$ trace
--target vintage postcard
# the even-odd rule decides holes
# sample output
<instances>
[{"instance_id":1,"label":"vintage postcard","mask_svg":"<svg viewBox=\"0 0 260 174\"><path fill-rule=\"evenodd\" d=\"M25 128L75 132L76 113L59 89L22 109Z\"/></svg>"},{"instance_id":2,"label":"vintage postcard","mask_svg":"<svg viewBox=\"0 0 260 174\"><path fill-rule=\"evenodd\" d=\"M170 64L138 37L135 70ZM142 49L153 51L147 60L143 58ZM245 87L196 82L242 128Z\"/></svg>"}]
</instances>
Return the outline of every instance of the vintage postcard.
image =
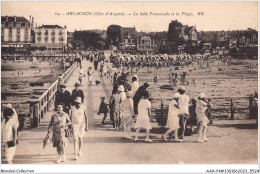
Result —
<instances>
[{"instance_id":1,"label":"vintage postcard","mask_svg":"<svg viewBox=\"0 0 260 174\"><path fill-rule=\"evenodd\" d=\"M258 173L258 11L258 1L187 1L183 2L173 1L77 1L1 1L1 156L2 172L27 172L31 173L46 172L79 172L95 164L109 164L107 170L101 167L93 170L101 172L116 171L120 169L108 169L113 164L171 164L165 167L159 166L153 170L153 165L145 172L197 172ZM212 166L199 168L196 164L248 164L247 168L242 166L220 168ZM143 169L124 166L119 172L133 172ZM186 164L195 165L192 171ZM23 165L19 170L15 164ZM22 164L35 164L25 166ZM58 166L60 171L55 170Z\"/></svg>"}]
</instances>

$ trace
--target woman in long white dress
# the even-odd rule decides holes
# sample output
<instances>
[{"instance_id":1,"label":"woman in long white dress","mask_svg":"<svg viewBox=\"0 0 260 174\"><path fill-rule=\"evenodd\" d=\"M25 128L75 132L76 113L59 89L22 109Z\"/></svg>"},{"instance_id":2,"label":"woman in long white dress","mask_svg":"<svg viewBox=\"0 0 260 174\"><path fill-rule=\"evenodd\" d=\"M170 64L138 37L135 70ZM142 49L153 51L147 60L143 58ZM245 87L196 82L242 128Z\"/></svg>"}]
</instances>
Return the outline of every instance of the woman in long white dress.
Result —
<instances>
[{"instance_id":1,"label":"woman in long white dress","mask_svg":"<svg viewBox=\"0 0 260 174\"><path fill-rule=\"evenodd\" d=\"M154 142L150 139L149 140L150 129L152 129L151 122L150 124L151 110L151 104L149 100L148 101L149 94L146 90L145 92L144 90L142 98L139 102L138 105L138 114L135 126L136 131L136 135L134 141L137 141L138 139L138 135L141 128L147 129L146 130L146 137L145 142L149 142L148 143Z\"/></svg>"},{"instance_id":2,"label":"woman in long white dress","mask_svg":"<svg viewBox=\"0 0 260 174\"><path fill-rule=\"evenodd\" d=\"M179 116L178 118L179 111L179 107L178 100L180 96L180 94L178 93L174 93L173 96L173 100L169 103L168 112L168 116L167 121L166 128L170 128L166 131L166 133L162 135L162 139L163 137L164 141L168 141L167 138L167 137L170 133L174 131L175 137L175 141L178 142L182 142L182 140L178 139L178 130L180 126L179 125Z\"/></svg>"},{"instance_id":3,"label":"woman in long white dress","mask_svg":"<svg viewBox=\"0 0 260 174\"><path fill-rule=\"evenodd\" d=\"M207 117L205 112L206 112L208 105L210 105L210 103L206 101L204 93L200 93L199 97L198 98L196 106L197 122L199 127L198 134L198 143L201 143L209 141L206 137L207 125L209 122L208 118Z\"/></svg>"}]
</instances>

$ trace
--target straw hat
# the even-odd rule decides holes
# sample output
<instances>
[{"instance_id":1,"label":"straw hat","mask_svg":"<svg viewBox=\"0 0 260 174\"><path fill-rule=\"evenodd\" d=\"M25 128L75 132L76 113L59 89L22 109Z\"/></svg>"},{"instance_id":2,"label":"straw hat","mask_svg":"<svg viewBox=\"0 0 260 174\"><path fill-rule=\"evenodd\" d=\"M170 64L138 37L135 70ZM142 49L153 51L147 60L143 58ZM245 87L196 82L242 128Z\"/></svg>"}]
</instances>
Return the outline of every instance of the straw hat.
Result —
<instances>
[{"instance_id":1,"label":"straw hat","mask_svg":"<svg viewBox=\"0 0 260 174\"><path fill-rule=\"evenodd\" d=\"M179 98L180 96L180 94L178 93L174 93L173 96L173 98Z\"/></svg>"},{"instance_id":2,"label":"straw hat","mask_svg":"<svg viewBox=\"0 0 260 174\"><path fill-rule=\"evenodd\" d=\"M207 96L203 93L200 93L199 96L201 98L205 98Z\"/></svg>"},{"instance_id":3,"label":"straw hat","mask_svg":"<svg viewBox=\"0 0 260 174\"><path fill-rule=\"evenodd\" d=\"M120 85L118 89L118 91L119 91L123 92L124 90L124 86L122 85Z\"/></svg>"},{"instance_id":4,"label":"straw hat","mask_svg":"<svg viewBox=\"0 0 260 174\"><path fill-rule=\"evenodd\" d=\"M179 90L184 91L186 90L184 86L181 86L179 89Z\"/></svg>"},{"instance_id":5,"label":"straw hat","mask_svg":"<svg viewBox=\"0 0 260 174\"><path fill-rule=\"evenodd\" d=\"M82 102L81 97L76 97L75 100L75 102L80 103Z\"/></svg>"},{"instance_id":6,"label":"straw hat","mask_svg":"<svg viewBox=\"0 0 260 174\"><path fill-rule=\"evenodd\" d=\"M101 96L100 98L101 100L105 100L107 98L105 96Z\"/></svg>"},{"instance_id":7,"label":"straw hat","mask_svg":"<svg viewBox=\"0 0 260 174\"><path fill-rule=\"evenodd\" d=\"M13 109L12 105L9 103L4 105L3 104L3 108L6 108Z\"/></svg>"}]
</instances>

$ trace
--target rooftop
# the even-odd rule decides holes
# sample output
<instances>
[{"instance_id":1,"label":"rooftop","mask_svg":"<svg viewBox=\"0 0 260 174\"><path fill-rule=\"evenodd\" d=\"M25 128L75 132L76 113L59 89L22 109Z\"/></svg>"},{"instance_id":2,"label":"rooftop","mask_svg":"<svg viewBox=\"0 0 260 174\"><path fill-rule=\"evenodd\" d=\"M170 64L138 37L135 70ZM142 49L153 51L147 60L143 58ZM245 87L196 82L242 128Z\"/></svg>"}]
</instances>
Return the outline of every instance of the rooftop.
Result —
<instances>
[{"instance_id":1,"label":"rooftop","mask_svg":"<svg viewBox=\"0 0 260 174\"><path fill-rule=\"evenodd\" d=\"M16 26L17 24L21 24L21 26L25 26L25 23L29 24L27 25L30 26L30 23L26 18L18 16L1 16L1 24L5 24L5 26L8 26L11 22L13 26Z\"/></svg>"},{"instance_id":2,"label":"rooftop","mask_svg":"<svg viewBox=\"0 0 260 174\"><path fill-rule=\"evenodd\" d=\"M58 25L43 25L38 27L37 26L37 30L39 28L59 28L63 29L64 28Z\"/></svg>"},{"instance_id":3,"label":"rooftop","mask_svg":"<svg viewBox=\"0 0 260 174\"><path fill-rule=\"evenodd\" d=\"M135 27L122 27L121 30L121 36L127 36L128 34L128 33L132 36L136 36L137 34Z\"/></svg>"}]
</instances>

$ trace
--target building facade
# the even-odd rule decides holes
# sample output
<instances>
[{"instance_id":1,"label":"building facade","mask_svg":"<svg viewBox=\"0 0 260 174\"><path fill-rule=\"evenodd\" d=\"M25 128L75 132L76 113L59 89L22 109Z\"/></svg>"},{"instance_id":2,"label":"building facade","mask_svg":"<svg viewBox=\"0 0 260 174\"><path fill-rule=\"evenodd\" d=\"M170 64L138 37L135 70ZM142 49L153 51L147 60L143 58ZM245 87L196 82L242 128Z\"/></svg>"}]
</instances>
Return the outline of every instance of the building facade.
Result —
<instances>
[{"instance_id":1,"label":"building facade","mask_svg":"<svg viewBox=\"0 0 260 174\"><path fill-rule=\"evenodd\" d=\"M138 37L137 38L137 51L140 53L153 53L155 50L155 46L154 39L148 36L140 36Z\"/></svg>"},{"instance_id":2,"label":"building facade","mask_svg":"<svg viewBox=\"0 0 260 174\"><path fill-rule=\"evenodd\" d=\"M73 40L73 36L74 32L67 32L67 49L70 50L73 48L72 44Z\"/></svg>"},{"instance_id":3,"label":"building facade","mask_svg":"<svg viewBox=\"0 0 260 174\"><path fill-rule=\"evenodd\" d=\"M198 33L196 29L196 27L192 26L191 27L185 26L183 28L182 26L181 32L179 36L180 37L182 37L186 42L190 42L191 44L191 46L197 46L198 44Z\"/></svg>"},{"instance_id":4,"label":"building facade","mask_svg":"<svg viewBox=\"0 0 260 174\"><path fill-rule=\"evenodd\" d=\"M121 30L121 42L119 43L118 50L123 53L128 53L133 54L140 53L144 54L145 53L150 53L155 51L155 44L154 39L149 36L146 36L146 33L142 32L137 32L135 28L136 27L122 27Z\"/></svg>"},{"instance_id":5,"label":"building facade","mask_svg":"<svg viewBox=\"0 0 260 174\"><path fill-rule=\"evenodd\" d=\"M19 52L26 51L27 48L31 46L31 39L32 25L30 21L23 17L13 16L1 16L1 46L3 51L7 50L8 48L12 48L12 51L9 52Z\"/></svg>"},{"instance_id":6,"label":"building facade","mask_svg":"<svg viewBox=\"0 0 260 174\"><path fill-rule=\"evenodd\" d=\"M137 45L136 41L137 33L135 27L122 27L121 30L121 42L119 44L119 48L118 46L119 51L123 52L121 53L126 53L135 54L137 51Z\"/></svg>"},{"instance_id":7,"label":"building facade","mask_svg":"<svg viewBox=\"0 0 260 174\"><path fill-rule=\"evenodd\" d=\"M65 50L67 46L67 32L66 25L64 28L58 25L43 25L41 26L36 28L35 33L35 44L32 44L36 47L44 47L48 50L53 50L51 51L60 50Z\"/></svg>"},{"instance_id":8,"label":"building facade","mask_svg":"<svg viewBox=\"0 0 260 174\"><path fill-rule=\"evenodd\" d=\"M212 44L208 43L204 43L203 45L203 49L200 51L204 54L210 55L212 52Z\"/></svg>"}]
</instances>

